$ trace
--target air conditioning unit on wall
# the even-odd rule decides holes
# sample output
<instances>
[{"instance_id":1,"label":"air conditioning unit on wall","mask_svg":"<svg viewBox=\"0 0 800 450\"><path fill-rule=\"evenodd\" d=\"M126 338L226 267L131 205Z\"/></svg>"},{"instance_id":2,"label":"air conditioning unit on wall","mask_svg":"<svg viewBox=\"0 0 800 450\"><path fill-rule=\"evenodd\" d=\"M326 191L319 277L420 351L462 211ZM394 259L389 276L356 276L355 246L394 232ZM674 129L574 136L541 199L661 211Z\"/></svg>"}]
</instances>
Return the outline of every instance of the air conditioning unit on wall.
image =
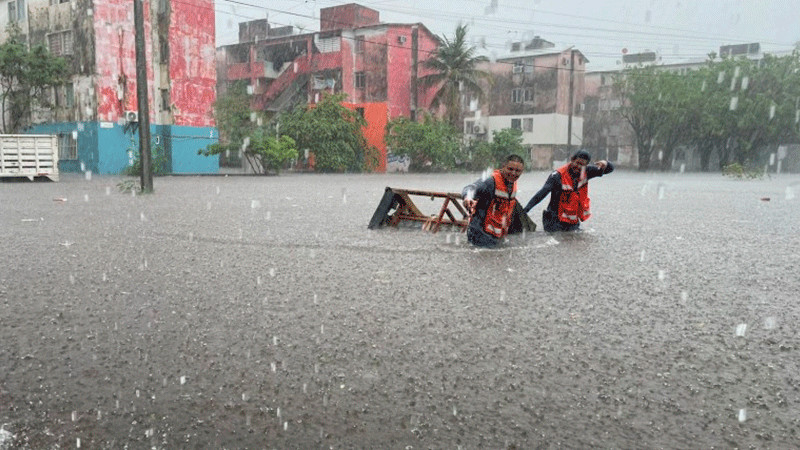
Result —
<instances>
[{"instance_id":1,"label":"air conditioning unit on wall","mask_svg":"<svg viewBox=\"0 0 800 450\"><path fill-rule=\"evenodd\" d=\"M125 110L124 115L126 122L131 123L140 121L139 120L138 115L138 111L126 111Z\"/></svg>"},{"instance_id":2,"label":"air conditioning unit on wall","mask_svg":"<svg viewBox=\"0 0 800 450\"><path fill-rule=\"evenodd\" d=\"M399 44L405 44L407 37L401 35L400 37L399 35L397 39Z\"/></svg>"},{"instance_id":3,"label":"air conditioning unit on wall","mask_svg":"<svg viewBox=\"0 0 800 450\"><path fill-rule=\"evenodd\" d=\"M475 125L474 125L472 129L472 133L478 135L487 133L486 132L485 128L483 125L477 124Z\"/></svg>"}]
</instances>

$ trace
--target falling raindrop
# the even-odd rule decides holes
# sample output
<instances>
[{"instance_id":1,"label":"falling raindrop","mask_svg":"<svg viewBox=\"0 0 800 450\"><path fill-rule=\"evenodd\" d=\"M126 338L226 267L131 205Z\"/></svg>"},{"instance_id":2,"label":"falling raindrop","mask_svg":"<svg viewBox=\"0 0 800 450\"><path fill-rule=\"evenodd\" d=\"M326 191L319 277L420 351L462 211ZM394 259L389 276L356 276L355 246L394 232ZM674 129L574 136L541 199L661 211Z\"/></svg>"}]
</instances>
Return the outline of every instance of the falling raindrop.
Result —
<instances>
[{"instance_id":1,"label":"falling raindrop","mask_svg":"<svg viewBox=\"0 0 800 450\"><path fill-rule=\"evenodd\" d=\"M640 254L640 262L644 262L645 261L645 257L646 251L644 250L642 250Z\"/></svg>"},{"instance_id":2,"label":"falling raindrop","mask_svg":"<svg viewBox=\"0 0 800 450\"><path fill-rule=\"evenodd\" d=\"M81 440L82 439L78 438L76 440L76 446L77 448L81 448Z\"/></svg>"},{"instance_id":3,"label":"falling raindrop","mask_svg":"<svg viewBox=\"0 0 800 450\"><path fill-rule=\"evenodd\" d=\"M739 410L738 415L738 421L741 422L745 422L747 418L746 415L746 409L743 408Z\"/></svg>"},{"instance_id":4,"label":"falling raindrop","mask_svg":"<svg viewBox=\"0 0 800 450\"><path fill-rule=\"evenodd\" d=\"M261 277L259 276L257 276L257 285L261 285Z\"/></svg>"},{"instance_id":5,"label":"falling raindrop","mask_svg":"<svg viewBox=\"0 0 800 450\"><path fill-rule=\"evenodd\" d=\"M273 336L273 345L276 346L278 345L278 340L277 336Z\"/></svg>"},{"instance_id":6,"label":"falling raindrop","mask_svg":"<svg viewBox=\"0 0 800 450\"><path fill-rule=\"evenodd\" d=\"M749 85L749 78L748 76L744 76L742 79L741 84L741 90L747 90L747 89Z\"/></svg>"},{"instance_id":7,"label":"falling raindrop","mask_svg":"<svg viewBox=\"0 0 800 450\"><path fill-rule=\"evenodd\" d=\"M140 220L143 222L147 221L146 220L146 218L143 212L140 212Z\"/></svg>"},{"instance_id":8,"label":"falling raindrop","mask_svg":"<svg viewBox=\"0 0 800 450\"><path fill-rule=\"evenodd\" d=\"M787 186L785 190L785 199L788 200L793 200L795 197L794 188L793 190L792 186Z\"/></svg>"},{"instance_id":9,"label":"falling raindrop","mask_svg":"<svg viewBox=\"0 0 800 450\"><path fill-rule=\"evenodd\" d=\"M77 412L72 410L71 417L72 422L78 421L77 420Z\"/></svg>"},{"instance_id":10,"label":"falling raindrop","mask_svg":"<svg viewBox=\"0 0 800 450\"><path fill-rule=\"evenodd\" d=\"M135 392L135 395L138 399L140 396L140 390L137 389Z\"/></svg>"},{"instance_id":11,"label":"falling raindrop","mask_svg":"<svg viewBox=\"0 0 800 450\"><path fill-rule=\"evenodd\" d=\"M723 71L718 74L718 76L717 83L720 84L724 81L725 77L725 72Z\"/></svg>"},{"instance_id":12,"label":"falling raindrop","mask_svg":"<svg viewBox=\"0 0 800 450\"><path fill-rule=\"evenodd\" d=\"M682 291L681 294L681 299L684 304L688 299L688 292L684 291Z\"/></svg>"},{"instance_id":13,"label":"falling raindrop","mask_svg":"<svg viewBox=\"0 0 800 450\"><path fill-rule=\"evenodd\" d=\"M218 185L216 188L216 194L219 195L220 193L220 188Z\"/></svg>"},{"instance_id":14,"label":"falling raindrop","mask_svg":"<svg viewBox=\"0 0 800 450\"><path fill-rule=\"evenodd\" d=\"M738 67L735 67L734 73L733 77L735 78L739 77L740 73L740 67L736 66Z\"/></svg>"},{"instance_id":15,"label":"falling raindrop","mask_svg":"<svg viewBox=\"0 0 800 450\"><path fill-rule=\"evenodd\" d=\"M274 268L270 268L269 273L270 277L274 277L276 272Z\"/></svg>"},{"instance_id":16,"label":"falling raindrop","mask_svg":"<svg viewBox=\"0 0 800 450\"><path fill-rule=\"evenodd\" d=\"M91 181L92 175L92 171L90 170L85 172L85 178L87 181Z\"/></svg>"},{"instance_id":17,"label":"falling raindrop","mask_svg":"<svg viewBox=\"0 0 800 450\"><path fill-rule=\"evenodd\" d=\"M283 428L285 432L288 428L288 421L285 421L283 425Z\"/></svg>"},{"instance_id":18,"label":"falling raindrop","mask_svg":"<svg viewBox=\"0 0 800 450\"><path fill-rule=\"evenodd\" d=\"M347 203L347 193L346 188L342 188L342 203L345 204Z\"/></svg>"},{"instance_id":19,"label":"falling raindrop","mask_svg":"<svg viewBox=\"0 0 800 450\"><path fill-rule=\"evenodd\" d=\"M206 209L210 211L212 208L212 204L209 200L206 205Z\"/></svg>"},{"instance_id":20,"label":"falling raindrop","mask_svg":"<svg viewBox=\"0 0 800 450\"><path fill-rule=\"evenodd\" d=\"M97 413L97 419L98 421L102 420L102 415L101 410L98 410Z\"/></svg>"},{"instance_id":21,"label":"falling raindrop","mask_svg":"<svg viewBox=\"0 0 800 450\"><path fill-rule=\"evenodd\" d=\"M770 316L765 319L764 326L765 329L771 330L775 328L777 323L776 318Z\"/></svg>"},{"instance_id":22,"label":"falling raindrop","mask_svg":"<svg viewBox=\"0 0 800 450\"><path fill-rule=\"evenodd\" d=\"M273 373L275 373L277 369L277 366L275 362L271 362L270 366Z\"/></svg>"},{"instance_id":23,"label":"falling raindrop","mask_svg":"<svg viewBox=\"0 0 800 450\"><path fill-rule=\"evenodd\" d=\"M658 278L661 282L662 281L666 279L666 272L663 270L659 270L658 273Z\"/></svg>"},{"instance_id":24,"label":"falling raindrop","mask_svg":"<svg viewBox=\"0 0 800 450\"><path fill-rule=\"evenodd\" d=\"M456 406L453 406L453 416L457 416L457 410Z\"/></svg>"},{"instance_id":25,"label":"falling raindrop","mask_svg":"<svg viewBox=\"0 0 800 450\"><path fill-rule=\"evenodd\" d=\"M313 294L313 304L316 305L317 305L318 301L318 296L317 294Z\"/></svg>"},{"instance_id":26,"label":"falling raindrop","mask_svg":"<svg viewBox=\"0 0 800 450\"><path fill-rule=\"evenodd\" d=\"M665 194L666 188L664 185L659 185L658 188L658 196L659 200L663 200L665 198Z\"/></svg>"},{"instance_id":27,"label":"falling raindrop","mask_svg":"<svg viewBox=\"0 0 800 450\"><path fill-rule=\"evenodd\" d=\"M320 334L324 334L324 325L320 325Z\"/></svg>"},{"instance_id":28,"label":"falling raindrop","mask_svg":"<svg viewBox=\"0 0 800 450\"><path fill-rule=\"evenodd\" d=\"M183 385L186 383L186 376L181 376L180 379L180 384Z\"/></svg>"},{"instance_id":29,"label":"falling raindrop","mask_svg":"<svg viewBox=\"0 0 800 450\"><path fill-rule=\"evenodd\" d=\"M110 195L111 191L111 188L107 186L105 189L105 193L107 196Z\"/></svg>"},{"instance_id":30,"label":"falling raindrop","mask_svg":"<svg viewBox=\"0 0 800 450\"><path fill-rule=\"evenodd\" d=\"M75 279L74 275L70 274L69 277L70 284L75 284Z\"/></svg>"},{"instance_id":31,"label":"falling raindrop","mask_svg":"<svg viewBox=\"0 0 800 450\"><path fill-rule=\"evenodd\" d=\"M730 103L729 110L734 111L737 109L738 101L738 97L735 96L731 98Z\"/></svg>"},{"instance_id":32,"label":"falling raindrop","mask_svg":"<svg viewBox=\"0 0 800 450\"><path fill-rule=\"evenodd\" d=\"M303 383L303 385L302 389L304 394L307 394L307 383Z\"/></svg>"},{"instance_id":33,"label":"falling raindrop","mask_svg":"<svg viewBox=\"0 0 800 450\"><path fill-rule=\"evenodd\" d=\"M88 194L84 194L84 201L87 202L89 201L89 196Z\"/></svg>"},{"instance_id":34,"label":"falling raindrop","mask_svg":"<svg viewBox=\"0 0 800 450\"><path fill-rule=\"evenodd\" d=\"M262 207L260 201L256 200L251 200L251 209L254 209Z\"/></svg>"},{"instance_id":35,"label":"falling raindrop","mask_svg":"<svg viewBox=\"0 0 800 450\"><path fill-rule=\"evenodd\" d=\"M682 163L680 167L680 173L684 173L686 168L686 164L684 163Z\"/></svg>"},{"instance_id":36,"label":"falling raindrop","mask_svg":"<svg viewBox=\"0 0 800 450\"><path fill-rule=\"evenodd\" d=\"M242 401L243 401L247 402L249 399L248 393L244 392L242 394Z\"/></svg>"},{"instance_id":37,"label":"falling raindrop","mask_svg":"<svg viewBox=\"0 0 800 450\"><path fill-rule=\"evenodd\" d=\"M771 120L774 118L776 110L776 105L774 104L770 106L769 119Z\"/></svg>"},{"instance_id":38,"label":"falling raindrop","mask_svg":"<svg viewBox=\"0 0 800 450\"><path fill-rule=\"evenodd\" d=\"M747 324L743 323L738 325L737 324L736 331L736 333L735 331L737 337L744 337L747 328Z\"/></svg>"},{"instance_id":39,"label":"falling raindrop","mask_svg":"<svg viewBox=\"0 0 800 450\"><path fill-rule=\"evenodd\" d=\"M707 83L705 79L702 83L701 88L701 92L705 92L707 84Z\"/></svg>"}]
</instances>

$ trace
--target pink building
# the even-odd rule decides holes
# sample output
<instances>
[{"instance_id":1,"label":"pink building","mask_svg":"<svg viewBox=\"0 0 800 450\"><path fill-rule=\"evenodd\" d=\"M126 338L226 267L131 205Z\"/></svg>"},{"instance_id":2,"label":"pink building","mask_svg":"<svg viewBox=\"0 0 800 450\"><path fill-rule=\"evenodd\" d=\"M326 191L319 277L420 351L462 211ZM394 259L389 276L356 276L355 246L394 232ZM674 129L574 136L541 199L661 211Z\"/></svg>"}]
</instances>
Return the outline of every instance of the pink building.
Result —
<instances>
[{"instance_id":1,"label":"pink building","mask_svg":"<svg viewBox=\"0 0 800 450\"><path fill-rule=\"evenodd\" d=\"M224 92L227 85L238 80L247 80L254 97L253 109L274 112L287 110L298 104L316 103L324 92L346 93L348 103L357 108L361 105L370 105L369 110L375 110L376 104L384 104L387 117L383 120L369 122L367 133L376 142L380 141L382 160L377 171L386 171L386 149L383 143L383 128L388 120L398 117L415 117L418 110L429 106L434 90L418 87L418 79L426 73L421 63L437 48L438 40L423 24L384 24L379 21L379 12L355 3L320 9L320 32L292 35L291 27L273 28L264 19L240 24L239 43L222 47L218 52L219 92Z\"/></svg>"},{"instance_id":2,"label":"pink building","mask_svg":"<svg viewBox=\"0 0 800 450\"><path fill-rule=\"evenodd\" d=\"M53 55L65 57L70 67L70 80L52 92L53 108L39 111L32 118L32 132L59 134L61 147L60 170L65 171L91 170L97 173L119 173L131 163L132 153L138 153L137 134L138 120L134 18L133 2L126 0L91 0L76 2L28 0L24 13L5 18L10 21L23 22L21 28L32 44L45 44ZM179 2L160 0L144 0L143 7L150 120L154 144L167 160L166 172L208 173L218 171L218 159L198 156L196 151L216 141L217 134L212 113L212 106L216 98L214 0L184 0Z\"/></svg>"}]
</instances>

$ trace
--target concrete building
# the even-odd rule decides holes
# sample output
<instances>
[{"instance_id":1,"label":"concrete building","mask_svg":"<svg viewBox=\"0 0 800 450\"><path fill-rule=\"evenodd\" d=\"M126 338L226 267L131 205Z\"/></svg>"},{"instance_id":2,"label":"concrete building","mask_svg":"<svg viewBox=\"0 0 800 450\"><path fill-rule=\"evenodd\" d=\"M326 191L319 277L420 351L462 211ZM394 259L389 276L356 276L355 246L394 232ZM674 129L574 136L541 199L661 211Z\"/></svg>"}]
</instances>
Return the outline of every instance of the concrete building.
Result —
<instances>
[{"instance_id":1,"label":"concrete building","mask_svg":"<svg viewBox=\"0 0 800 450\"><path fill-rule=\"evenodd\" d=\"M434 90L418 87L418 79L426 74L422 63L438 45L438 39L422 24L381 23L378 11L355 3L320 9L320 32L293 34L291 27L272 28L265 19L240 24L239 43L221 47L218 51L218 89L221 95L231 83L245 79L253 96L252 106L255 110L275 113L288 110L297 105L318 102L324 93L347 93L348 107L371 113L364 115L368 122L367 139L381 151L378 172L386 171L387 150L383 141L384 128L388 120L398 117L415 117L418 110L429 107Z\"/></svg>"},{"instance_id":2,"label":"concrete building","mask_svg":"<svg viewBox=\"0 0 800 450\"><path fill-rule=\"evenodd\" d=\"M533 168L549 168L568 157L568 145L576 149L582 145L583 121L584 74L587 60L581 52L573 48L559 49L546 40L537 37L530 41L512 44L508 55L482 67L493 75L492 83L484 86L488 99L482 104L474 100L468 106L464 121L464 133L468 139L492 140L492 132L507 128L515 128L522 131L523 144L529 148Z\"/></svg>"},{"instance_id":3,"label":"concrete building","mask_svg":"<svg viewBox=\"0 0 800 450\"><path fill-rule=\"evenodd\" d=\"M52 100L54 108L34 112L30 132L59 134L60 143L60 170L65 172L87 170L102 174L115 174L125 169L138 151L138 117L133 2L122 0L11 0L0 12L0 28L5 29L10 21L17 22L30 45L45 44L52 54L67 58L71 75L67 83L54 89ZM212 113L212 105L216 97L214 0L152 1L143 1L151 131L154 146L166 159L167 171L177 173L206 173L219 171L217 158L198 156L196 151L217 140Z\"/></svg>"}]
</instances>

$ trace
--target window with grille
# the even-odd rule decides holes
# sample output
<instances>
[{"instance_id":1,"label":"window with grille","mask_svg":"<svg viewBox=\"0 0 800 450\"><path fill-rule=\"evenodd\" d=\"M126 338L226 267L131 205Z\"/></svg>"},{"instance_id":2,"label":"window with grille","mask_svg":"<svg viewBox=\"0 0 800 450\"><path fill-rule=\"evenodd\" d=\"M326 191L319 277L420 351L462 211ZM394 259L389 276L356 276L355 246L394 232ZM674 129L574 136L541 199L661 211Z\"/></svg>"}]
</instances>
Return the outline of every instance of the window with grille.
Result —
<instances>
[{"instance_id":1,"label":"window with grille","mask_svg":"<svg viewBox=\"0 0 800 450\"><path fill-rule=\"evenodd\" d=\"M26 11L25 0L10 0L8 4L8 18L9 22L19 22L24 20Z\"/></svg>"},{"instance_id":2,"label":"window with grille","mask_svg":"<svg viewBox=\"0 0 800 450\"><path fill-rule=\"evenodd\" d=\"M511 128L519 130L521 129L521 119L517 119L519 118L515 119L511 119Z\"/></svg>"},{"instance_id":3,"label":"window with grille","mask_svg":"<svg viewBox=\"0 0 800 450\"><path fill-rule=\"evenodd\" d=\"M365 38L364 36L356 36L355 41L355 52L358 53L362 53L364 52L364 48Z\"/></svg>"},{"instance_id":4,"label":"window with grille","mask_svg":"<svg viewBox=\"0 0 800 450\"><path fill-rule=\"evenodd\" d=\"M72 55L73 53L73 35L71 30L54 33L48 35L48 45L51 54L55 56Z\"/></svg>"},{"instance_id":5,"label":"window with grille","mask_svg":"<svg viewBox=\"0 0 800 450\"><path fill-rule=\"evenodd\" d=\"M58 137L59 159L64 160L75 160L78 158L77 151L77 140L73 137L72 133L59 133Z\"/></svg>"},{"instance_id":6,"label":"window with grille","mask_svg":"<svg viewBox=\"0 0 800 450\"><path fill-rule=\"evenodd\" d=\"M523 121L523 130L526 132L532 132L533 130L533 118L525 118Z\"/></svg>"},{"instance_id":7,"label":"window with grille","mask_svg":"<svg viewBox=\"0 0 800 450\"><path fill-rule=\"evenodd\" d=\"M365 87L366 81L366 77L364 72L356 72L355 75L354 83L354 87L358 89L362 89Z\"/></svg>"}]
</instances>

